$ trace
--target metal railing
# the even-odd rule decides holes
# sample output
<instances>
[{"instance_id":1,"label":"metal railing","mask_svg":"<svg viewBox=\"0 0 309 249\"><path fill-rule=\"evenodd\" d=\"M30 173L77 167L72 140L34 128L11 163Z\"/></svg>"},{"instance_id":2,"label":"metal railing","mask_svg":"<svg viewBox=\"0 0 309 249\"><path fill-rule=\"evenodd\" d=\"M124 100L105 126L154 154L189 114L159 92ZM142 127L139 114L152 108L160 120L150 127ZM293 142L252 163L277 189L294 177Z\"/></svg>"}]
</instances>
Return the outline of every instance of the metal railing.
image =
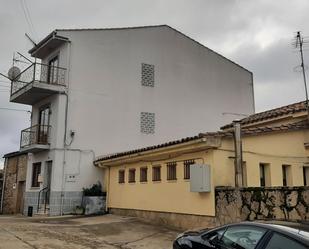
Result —
<instances>
[{"instance_id":1,"label":"metal railing","mask_svg":"<svg viewBox=\"0 0 309 249\"><path fill-rule=\"evenodd\" d=\"M61 67L56 67L45 64L37 63L33 63L19 74L12 80L11 87L11 95L15 93L23 88L29 84L33 82L39 82L49 84L61 85L65 85L65 79L66 69Z\"/></svg>"},{"instance_id":2,"label":"metal railing","mask_svg":"<svg viewBox=\"0 0 309 249\"><path fill-rule=\"evenodd\" d=\"M50 189L47 187L44 188L39 191L38 198L37 212L39 212L42 204L43 206L44 204L44 214L45 214L47 209L47 205L49 205ZM43 199L41 198L42 196L43 198Z\"/></svg>"},{"instance_id":3,"label":"metal railing","mask_svg":"<svg viewBox=\"0 0 309 249\"><path fill-rule=\"evenodd\" d=\"M49 139L51 126L49 125L35 125L21 131L20 148L25 148L31 145L36 144L40 144L45 145L49 144Z\"/></svg>"}]
</instances>

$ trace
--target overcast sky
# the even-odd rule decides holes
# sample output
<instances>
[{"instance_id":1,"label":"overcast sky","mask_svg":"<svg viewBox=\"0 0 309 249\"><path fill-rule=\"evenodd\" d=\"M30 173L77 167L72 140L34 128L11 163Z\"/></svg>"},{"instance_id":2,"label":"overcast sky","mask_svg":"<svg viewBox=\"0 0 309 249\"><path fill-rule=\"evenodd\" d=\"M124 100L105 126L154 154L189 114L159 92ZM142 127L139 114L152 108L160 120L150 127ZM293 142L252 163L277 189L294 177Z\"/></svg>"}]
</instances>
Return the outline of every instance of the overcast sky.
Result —
<instances>
[{"instance_id":1,"label":"overcast sky","mask_svg":"<svg viewBox=\"0 0 309 249\"><path fill-rule=\"evenodd\" d=\"M201 43L243 66L254 73L254 83L256 112L303 100L305 96L302 75L294 70L299 63L299 55L291 45L295 32L299 30L303 32L304 36L309 36L309 0L160 0L55 0L51 1L37 0L0 0L0 72L5 74L12 64L12 55L15 50L25 54L32 45L23 34L28 33L37 42L56 28L93 28L120 27L167 24L190 36ZM26 112L20 111L9 111L0 109L0 155L19 149L20 130L29 126L30 115ZM9 102L9 85L5 79L0 77L0 107L5 107L26 110L30 107ZM27 22L23 9L28 10L31 20ZM305 64L309 59L309 50L305 54Z\"/></svg>"}]
</instances>

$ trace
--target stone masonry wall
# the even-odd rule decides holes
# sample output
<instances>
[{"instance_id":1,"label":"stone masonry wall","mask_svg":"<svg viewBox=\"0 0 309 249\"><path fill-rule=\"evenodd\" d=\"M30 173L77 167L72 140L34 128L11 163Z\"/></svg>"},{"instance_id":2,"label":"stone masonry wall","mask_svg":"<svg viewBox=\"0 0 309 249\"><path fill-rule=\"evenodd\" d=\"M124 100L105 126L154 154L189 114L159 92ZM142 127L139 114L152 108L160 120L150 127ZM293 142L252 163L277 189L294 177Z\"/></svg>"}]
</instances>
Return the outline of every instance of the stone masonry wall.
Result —
<instances>
[{"instance_id":1,"label":"stone masonry wall","mask_svg":"<svg viewBox=\"0 0 309 249\"><path fill-rule=\"evenodd\" d=\"M3 173L4 173L2 169L0 169L0 206L1 204L2 196L3 182Z\"/></svg>"},{"instance_id":2,"label":"stone masonry wall","mask_svg":"<svg viewBox=\"0 0 309 249\"><path fill-rule=\"evenodd\" d=\"M216 190L216 210L217 224L219 225L248 220L264 219L287 220L291 221L304 220L309 221L309 187L271 187L263 188L259 187L249 188L241 188L237 189L229 187L218 187Z\"/></svg>"},{"instance_id":3,"label":"stone masonry wall","mask_svg":"<svg viewBox=\"0 0 309 249\"><path fill-rule=\"evenodd\" d=\"M4 193L3 202L3 214L13 214L19 211L17 209L17 204L22 202L22 200L17 200L17 198L23 198L23 195L20 193L18 196L19 184L26 180L27 162L27 155L20 155L18 156L6 158L5 171L4 169L5 175Z\"/></svg>"}]
</instances>

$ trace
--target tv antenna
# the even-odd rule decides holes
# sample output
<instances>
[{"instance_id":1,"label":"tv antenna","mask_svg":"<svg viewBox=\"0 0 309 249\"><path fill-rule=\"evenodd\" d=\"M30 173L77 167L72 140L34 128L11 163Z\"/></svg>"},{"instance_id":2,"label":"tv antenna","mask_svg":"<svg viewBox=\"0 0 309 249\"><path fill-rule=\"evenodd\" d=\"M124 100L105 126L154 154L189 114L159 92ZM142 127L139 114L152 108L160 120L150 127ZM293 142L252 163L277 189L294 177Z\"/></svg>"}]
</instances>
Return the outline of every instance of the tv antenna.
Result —
<instances>
[{"instance_id":1,"label":"tv antenna","mask_svg":"<svg viewBox=\"0 0 309 249\"><path fill-rule=\"evenodd\" d=\"M306 100L306 105L307 111L309 111L308 98L307 86L306 77L306 68L304 64L304 60L303 49L304 44L308 43L309 42L305 41L303 36L302 36L300 31L298 31L295 37L296 41L295 42L295 48L299 49L300 54L301 58L301 65L300 65L302 69L303 79L305 88ZM308 117L309 119L309 116Z\"/></svg>"},{"instance_id":2,"label":"tv antenna","mask_svg":"<svg viewBox=\"0 0 309 249\"><path fill-rule=\"evenodd\" d=\"M34 41L26 32L25 35L34 46L37 46L36 42L34 42Z\"/></svg>"}]
</instances>

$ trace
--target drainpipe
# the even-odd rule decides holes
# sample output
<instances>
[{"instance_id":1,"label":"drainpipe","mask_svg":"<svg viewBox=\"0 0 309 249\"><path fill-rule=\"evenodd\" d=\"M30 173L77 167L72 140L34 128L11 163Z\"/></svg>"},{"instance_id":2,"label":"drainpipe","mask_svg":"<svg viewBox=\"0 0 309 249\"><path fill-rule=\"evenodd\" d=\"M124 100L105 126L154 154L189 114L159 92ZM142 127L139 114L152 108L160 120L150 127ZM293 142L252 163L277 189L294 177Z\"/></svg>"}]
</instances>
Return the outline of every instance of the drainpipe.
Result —
<instances>
[{"instance_id":1,"label":"drainpipe","mask_svg":"<svg viewBox=\"0 0 309 249\"><path fill-rule=\"evenodd\" d=\"M61 198L60 211L60 215L63 215L64 196L65 192L65 177L66 157L66 151L68 146L69 146L66 141L67 141L67 131L68 117L69 93L70 72L71 64L71 44L69 41L68 49L68 53L67 60L68 58L67 66L68 64L67 73L67 90L64 94L66 98L65 109L64 129L63 146L63 152L62 173L61 192Z\"/></svg>"},{"instance_id":2,"label":"drainpipe","mask_svg":"<svg viewBox=\"0 0 309 249\"><path fill-rule=\"evenodd\" d=\"M8 162L8 158L6 158L5 161L4 168L3 177L3 181L2 185L3 184L2 188L1 201L0 213L2 214L3 212L3 206L4 194L6 179L6 173Z\"/></svg>"},{"instance_id":3,"label":"drainpipe","mask_svg":"<svg viewBox=\"0 0 309 249\"><path fill-rule=\"evenodd\" d=\"M241 129L241 125L240 121L235 121L233 122L234 128L234 138L235 156L235 187L243 187L243 183L242 166L242 161L243 163L242 156L242 148Z\"/></svg>"}]
</instances>

